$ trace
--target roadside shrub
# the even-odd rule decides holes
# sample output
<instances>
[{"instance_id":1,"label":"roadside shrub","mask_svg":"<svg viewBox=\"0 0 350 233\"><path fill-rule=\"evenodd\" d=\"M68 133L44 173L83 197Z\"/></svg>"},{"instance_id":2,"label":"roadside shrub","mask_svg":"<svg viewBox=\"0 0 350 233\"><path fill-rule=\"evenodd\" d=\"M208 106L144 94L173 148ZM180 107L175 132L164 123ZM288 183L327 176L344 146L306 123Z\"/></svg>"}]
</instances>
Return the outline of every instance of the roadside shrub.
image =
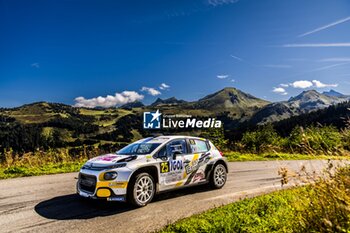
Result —
<instances>
[{"instance_id":1,"label":"roadside shrub","mask_svg":"<svg viewBox=\"0 0 350 233\"><path fill-rule=\"evenodd\" d=\"M346 150L350 151L350 129L347 129L343 130L341 136L342 138L341 142L342 140L342 147Z\"/></svg>"},{"instance_id":2,"label":"roadside shrub","mask_svg":"<svg viewBox=\"0 0 350 233\"><path fill-rule=\"evenodd\" d=\"M290 135L287 140L286 149L288 149L292 152L304 153L309 154L333 154L340 151L343 148L342 143L342 136L340 132L336 128L332 126L328 126L318 127L312 126L305 129L302 127L295 127L292 131Z\"/></svg>"},{"instance_id":3,"label":"roadside shrub","mask_svg":"<svg viewBox=\"0 0 350 233\"><path fill-rule=\"evenodd\" d=\"M241 143L245 146L243 147L250 152L257 153L261 154L259 153L270 151L279 150L283 144L283 140L276 132L271 124L269 124L259 128L257 131L248 132L244 133Z\"/></svg>"},{"instance_id":4,"label":"roadside shrub","mask_svg":"<svg viewBox=\"0 0 350 233\"><path fill-rule=\"evenodd\" d=\"M294 232L350 232L350 166L346 167L342 168L334 175L330 167L327 171L325 175L321 177L318 181L310 186L302 198L304 199L304 207L296 213L298 219L295 220Z\"/></svg>"},{"instance_id":5,"label":"roadside shrub","mask_svg":"<svg viewBox=\"0 0 350 233\"><path fill-rule=\"evenodd\" d=\"M345 122L346 122L346 127L341 131L342 141L342 145L344 149L350 151L350 118L347 118Z\"/></svg>"},{"instance_id":6,"label":"roadside shrub","mask_svg":"<svg viewBox=\"0 0 350 233\"><path fill-rule=\"evenodd\" d=\"M225 150L227 149L228 141L225 137L224 132L224 128L222 127L220 128L210 128L208 129L204 132L200 134L200 136L210 140L217 148L221 150Z\"/></svg>"}]
</instances>

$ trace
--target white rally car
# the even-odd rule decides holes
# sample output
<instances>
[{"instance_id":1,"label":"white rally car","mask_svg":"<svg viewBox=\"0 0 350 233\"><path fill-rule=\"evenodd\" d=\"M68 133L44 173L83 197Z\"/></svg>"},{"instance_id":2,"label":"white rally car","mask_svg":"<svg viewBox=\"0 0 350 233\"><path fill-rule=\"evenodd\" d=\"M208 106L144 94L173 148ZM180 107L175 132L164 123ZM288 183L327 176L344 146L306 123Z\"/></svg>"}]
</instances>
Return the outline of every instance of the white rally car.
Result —
<instances>
[{"instance_id":1,"label":"white rally car","mask_svg":"<svg viewBox=\"0 0 350 233\"><path fill-rule=\"evenodd\" d=\"M96 199L105 199L109 201L128 201L137 206L145 206L150 202L156 193L199 184L208 183L214 188L218 189L223 187L226 182L228 169L227 163L221 152L208 140L201 138L185 136L160 136L153 138L146 138L135 142L127 146L115 153L99 156L91 159L81 168L77 184L77 193L81 196Z\"/></svg>"}]
</instances>

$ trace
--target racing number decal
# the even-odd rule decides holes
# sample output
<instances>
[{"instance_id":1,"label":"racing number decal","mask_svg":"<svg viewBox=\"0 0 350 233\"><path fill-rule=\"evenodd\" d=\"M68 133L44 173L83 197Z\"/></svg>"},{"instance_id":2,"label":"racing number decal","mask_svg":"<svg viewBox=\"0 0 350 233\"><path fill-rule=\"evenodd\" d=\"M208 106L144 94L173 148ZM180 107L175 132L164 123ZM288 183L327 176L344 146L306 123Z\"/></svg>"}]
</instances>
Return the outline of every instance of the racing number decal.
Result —
<instances>
[{"instance_id":1,"label":"racing number decal","mask_svg":"<svg viewBox=\"0 0 350 233\"><path fill-rule=\"evenodd\" d=\"M160 169L161 167L160 171L161 173L165 173L169 172L169 162L163 162L161 163L160 164Z\"/></svg>"},{"instance_id":2,"label":"racing number decal","mask_svg":"<svg viewBox=\"0 0 350 233\"><path fill-rule=\"evenodd\" d=\"M171 161L165 162L161 162L160 165L160 173L166 173L170 172L181 173L183 169L183 164L182 160L173 160Z\"/></svg>"}]
</instances>

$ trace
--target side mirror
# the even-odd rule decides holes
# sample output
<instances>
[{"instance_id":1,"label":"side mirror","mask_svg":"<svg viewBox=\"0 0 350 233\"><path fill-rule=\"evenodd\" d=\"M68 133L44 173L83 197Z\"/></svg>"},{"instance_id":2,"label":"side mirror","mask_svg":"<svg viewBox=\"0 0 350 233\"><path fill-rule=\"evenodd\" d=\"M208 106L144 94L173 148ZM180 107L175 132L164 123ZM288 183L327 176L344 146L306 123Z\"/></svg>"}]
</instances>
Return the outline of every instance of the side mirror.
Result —
<instances>
[{"instance_id":1,"label":"side mirror","mask_svg":"<svg viewBox=\"0 0 350 233\"><path fill-rule=\"evenodd\" d=\"M168 157L166 154L162 154L158 153L155 157L161 159L161 160L166 161Z\"/></svg>"}]
</instances>

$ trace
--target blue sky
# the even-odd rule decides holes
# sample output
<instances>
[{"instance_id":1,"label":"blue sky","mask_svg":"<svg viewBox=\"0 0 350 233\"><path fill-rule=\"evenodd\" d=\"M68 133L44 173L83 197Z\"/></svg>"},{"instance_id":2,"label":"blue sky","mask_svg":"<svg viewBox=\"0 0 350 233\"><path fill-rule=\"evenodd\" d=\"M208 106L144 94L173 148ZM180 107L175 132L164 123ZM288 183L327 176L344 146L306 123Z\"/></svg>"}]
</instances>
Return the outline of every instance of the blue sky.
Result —
<instances>
[{"instance_id":1,"label":"blue sky","mask_svg":"<svg viewBox=\"0 0 350 233\"><path fill-rule=\"evenodd\" d=\"M258 97L273 101L285 100L307 89L316 89L320 91L334 89L350 95L350 1L343 0L234 0L110 1L56 1L52 0L34 1L0 0L0 107L12 107L36 101L59 102L84 106L109 106L139 100L151 104L157 97L164 98L175 96L180 99L195 100L227 86L233 86Z\"/></svg>"}]
</instances>

